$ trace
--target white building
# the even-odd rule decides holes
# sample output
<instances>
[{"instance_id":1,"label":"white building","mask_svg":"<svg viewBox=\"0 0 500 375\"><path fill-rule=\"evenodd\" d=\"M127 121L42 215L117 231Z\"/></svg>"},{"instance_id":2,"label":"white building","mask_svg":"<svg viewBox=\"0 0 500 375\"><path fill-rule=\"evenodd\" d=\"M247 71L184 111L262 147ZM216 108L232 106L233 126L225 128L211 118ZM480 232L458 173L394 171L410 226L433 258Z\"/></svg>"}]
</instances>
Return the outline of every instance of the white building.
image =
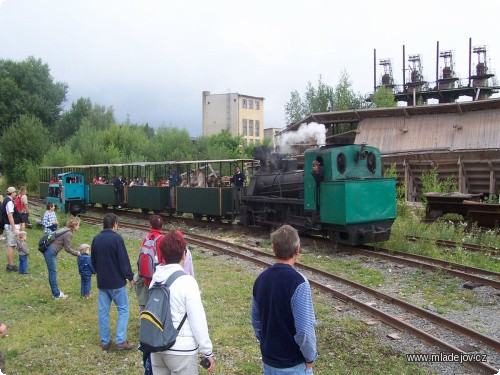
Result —
<instances>
[{"instance_id":1,"label":"white building","mask_svg":"<svg viewBox=\"0 0 500 375\"><path fill-rule=\"evenodd\" d=\"M232 135L237 136L242 136L247 145L264 141L264 117L263 112L264 98L238 94L239 93L212 94L208 91L202 91L202 117L203 135L206 136L218 133L225 129L229 130Z\"/></svg>"}]
</instances>

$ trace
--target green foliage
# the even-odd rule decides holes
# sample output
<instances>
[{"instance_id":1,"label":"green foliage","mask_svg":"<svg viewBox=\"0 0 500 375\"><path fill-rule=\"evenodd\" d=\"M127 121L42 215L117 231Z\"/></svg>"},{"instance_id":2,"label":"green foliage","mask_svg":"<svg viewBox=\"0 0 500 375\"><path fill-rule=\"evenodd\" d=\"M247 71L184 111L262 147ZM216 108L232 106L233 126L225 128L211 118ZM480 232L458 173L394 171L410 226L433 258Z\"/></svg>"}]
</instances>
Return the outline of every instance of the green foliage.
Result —
<instances>
[{"instance_id":1,"label":"green foliage","mask_svg":"<svg viewBox=\"0 0 500 375\"><path fill-rule=\"evenodd\" d=\"M439 180L438 175L438 171L437 166L433 166L428 172L423 172L421 176L422 184L422 189L423 193L435 192L440 193L447 193L454 192L458 191L458 187L457 182L452 176L442 180Z\"/></svg>"},{"instance_id":2,"label":"green foliage","mask_svg":"<svg viewBox=\"0 0 500 375\"><path fill-rule=\"evenodd\" d=\"M195 159L194 145L187 130L182 128L182 130L172 126L167 127L160 127L157 131L156 135L147 146L145 152L148 161L161 161L170 160L174 161L191 160Z\"/></svg>"},{"instance_id":3,"label":"green foliage","mask_svg":"<svg viewBox=\"0 0 500 375\"><path fill-rule=\"evenodd\" d=\"M349 75L346 70L343 70L340 75L339 82L336 86L334 92L333 90L332 105L333 111L338 111L354 109L362 108L367 107L363 99L360 94L356 94L352 89L352 83Z\"/></svg>"},{"instance_id":4,"label":"green foliage","mask_svg":"<svg viewBox=\"0 0 500 375\"><path fill-rule=\"evenodd\" d=\"M295 90L291 92L291 98L289 102L285 106L285 119L286 123L290 124L291 123L295 123L299 121L304 117L303 114L307 111L303 108L303 104L298 91Z\"/></svg>"},{"instance_id":5,"label":"green foliage","mask_svg":"<svg viewBox=\"0 0 500 375\"><path fill-rule=\"evenodd\" d=\"M71 149L70 143L57 147L53 146L49 148L44 156L42 161L40 165L45 166L56 166L75 165L80 164L80 160L79 155L74 153Z\"/></svg>"},{"instance_id":6,"label":"green foliage","mask_svg":"<svg viewBox=\"0 0 500 375\"><path fill-rule=\"evenodd\" d=\"M114 116L112 108L108 108L98 105L93 105L90 98L81 98L72 104L71 109L62 115L56 126L54 134L57 140L61 142L66 140L78 132L78 131L84 124L88 124L93 130L105 130L110 128L115 122Z\"/></svg>"},{"instance_id":7,"label":"green foliage","mask_svg":"<svg viewBox=\"0 0 500 375\"><path fill-rule=\"evenodd\" d=\"M216 160L221 159L232 159L245 157L243 144L244 142L242 137L234 136L228 130L224 129L220 133L198 139L197 144L197 158L200 159Z\"/></svg>"},{"instance_id":8,"label":"green foliage","mask_svg":"<svg viewBox=\"0 0 500 375\"><path fill-rule=\"evenodd\" d=\"M405 186L404 181L398 180L397 170L396 167L396 163L392 163L388 169L384 171L384 177L392 178L396 178L396 197L398 201L404 201L405 199Z\"/></svg>"},{"instance_id":9,"label":"green foliage","mask_svg":"<svg viewBox=\"0 0 500 375\"><path fill-rule=\"evenodd\" d=\"M285 116L287 123L294 123L299 121L311 113L326 112L346 110L359 108L363 108L367 106L361 95L354 93L348 72L344 70L341 73L338 84L333 88L322 81L322 75L319 76L318 83L316 87L309 82L302 100L298 91L292 91L290 100L285 107Z\"/></svg>"},{"instance_id":10,"label":"green foliage","mask_svg":"<svg viewBox=\"0 0 500 375\"><path fill-rule=\"evenodd\" d=\"M19 120L22 115L30 116L38 118L46 128L53 128L60 115L62 104L66 99L67 86L65 83L55 82L50 74L49 66L43 63L41 59L37 59L30 57L25 60L20 62L15 62L11 60L0 60L0 132L1 132L15 122Z\"/></svg>"},{"instance_id":11,"label":"green foliage","mask_svg":"<svg viewBox=\"0 0 500 375\"><path fill-rule=\"evenodd\" d=\"M0 152L3 158L4 170L10 183L15 184L26 183L25 177L30 165L38 165L42 160L50 144L49 133L38 118L29 116L22 115L19 119L5 130L0 140Z\"/></svg>"},{"instance_id":12,"label":"green foliage","mask_svg":"<svg viewBox=\"0 0 500 375\"><path fill-rule=\"evenodd\" d=\"M378 108L385 107L395 107L397 104L393 90L391 88L383 86L379 86L375 92L372 96L371 99L373 105Z\"/></svg>"},{"instance_id":13,"label":"green foliage","mask_svg":"<svg viewBox=\"0 0 500 375\"><path fill-rule=\"evenodd\" d=\"M331 111L333 108L333 88L322 81L322 77L320 74L318 82L317 88L312 86L311 82L308 83L305 94L305 109L307 113L314 113Z\"/></svg>"}]
</instances>

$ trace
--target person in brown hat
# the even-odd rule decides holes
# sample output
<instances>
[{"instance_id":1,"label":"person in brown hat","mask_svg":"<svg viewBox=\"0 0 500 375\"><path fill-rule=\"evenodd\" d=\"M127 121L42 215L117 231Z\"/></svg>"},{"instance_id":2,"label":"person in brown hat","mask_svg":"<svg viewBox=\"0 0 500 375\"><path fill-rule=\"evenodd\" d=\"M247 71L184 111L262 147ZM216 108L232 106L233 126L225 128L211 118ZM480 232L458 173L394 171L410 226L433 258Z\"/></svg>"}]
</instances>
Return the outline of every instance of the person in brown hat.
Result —
<instances>
[{"instance_id":1,"label":"person in brown hat","mask_svg":"<svg viewBox=\"0 0 500 375\"><path fill-rule=\"evenodd\" d=\"M7 263L6 270L16 272L18 271L18 267L14 263L14 250L17 244L17 239L20 229L21 218L20 214L15 206L14 201L17 195L17 191L15 187L9 187L7 190L7 196L4 200L2 210L2 214L4 223L4 227L6 235L7 251Z\"/></svg>"}]
</instances>

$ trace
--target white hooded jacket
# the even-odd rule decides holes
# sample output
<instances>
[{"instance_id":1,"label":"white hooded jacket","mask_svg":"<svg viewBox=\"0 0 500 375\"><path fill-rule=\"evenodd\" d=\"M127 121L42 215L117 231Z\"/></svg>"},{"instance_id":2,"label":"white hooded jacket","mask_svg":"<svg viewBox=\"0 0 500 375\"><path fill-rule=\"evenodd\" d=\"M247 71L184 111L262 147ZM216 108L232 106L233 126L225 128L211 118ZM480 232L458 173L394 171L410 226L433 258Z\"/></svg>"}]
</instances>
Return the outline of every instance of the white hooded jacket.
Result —
<instances>
[{"instance_id":1,"label":"white hooded jacket","mask_svg":"<svg viewBox=\"0 0 500 375\"><path fill-rule=\"evenodd\" d=\"M187 312L187 317L177 337L175 344L168 350L164 353L179 355L191 355L197 353L198 348L201 353L207 357L212 356L212 344L209 337L206 316L202 303L199 288L195 279L189 275L183 275L176 279L170 287L170 305L173 325L176 329ZM184 268L179 264L173 264L165 265L161 264L156 267L150 287L155 283L165 283L169 276L175 272Z\"/></svg>"}]
</instances>

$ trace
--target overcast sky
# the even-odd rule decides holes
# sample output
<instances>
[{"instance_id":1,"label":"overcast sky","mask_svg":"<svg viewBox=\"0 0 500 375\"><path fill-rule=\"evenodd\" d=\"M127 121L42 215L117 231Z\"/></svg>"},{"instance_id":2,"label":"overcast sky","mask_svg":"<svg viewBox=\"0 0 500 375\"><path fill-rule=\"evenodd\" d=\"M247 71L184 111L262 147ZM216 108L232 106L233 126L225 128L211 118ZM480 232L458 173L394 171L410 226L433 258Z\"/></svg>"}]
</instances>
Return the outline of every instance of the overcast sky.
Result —
<instances>
[{"instance_id":1,"label":"overcast sky","mask_svg":"<svg viewBox=\"0 0 500 375\"><path fill-rule=\"evenodd\" d=\"M498 35L499 0L405 2L393 0L304 1L258 0L247 1L105 0L0 0L0 59L23 60L29 56L39 58L49 65L54 80L69 84L67 108L80 97L88 97L96 104L113 107L117 122L124 122L128 115L131 122L141 124L148 123L154 127L171 124L188 130L192 136L202 135L201 114L202 90L218 93L235 92L246 95L264 97L264 127L285 127L284 107L294 89L303 94L309 81L316 85L320 73L325 83L335 87L343 68L349 73L355 92L365 95L373 89L373 50L377 49L377 58L392 58L395 83L402 84L402 45L406 45L406 55L421 54L425 78L430 82L435 80L436 42L440 41L440 50L454 50L455 72L463 79L468 78L468 44L471 37L473 46L486 45L490 72L500 66L500 45Z\"/></svg>"}]
</instances>

